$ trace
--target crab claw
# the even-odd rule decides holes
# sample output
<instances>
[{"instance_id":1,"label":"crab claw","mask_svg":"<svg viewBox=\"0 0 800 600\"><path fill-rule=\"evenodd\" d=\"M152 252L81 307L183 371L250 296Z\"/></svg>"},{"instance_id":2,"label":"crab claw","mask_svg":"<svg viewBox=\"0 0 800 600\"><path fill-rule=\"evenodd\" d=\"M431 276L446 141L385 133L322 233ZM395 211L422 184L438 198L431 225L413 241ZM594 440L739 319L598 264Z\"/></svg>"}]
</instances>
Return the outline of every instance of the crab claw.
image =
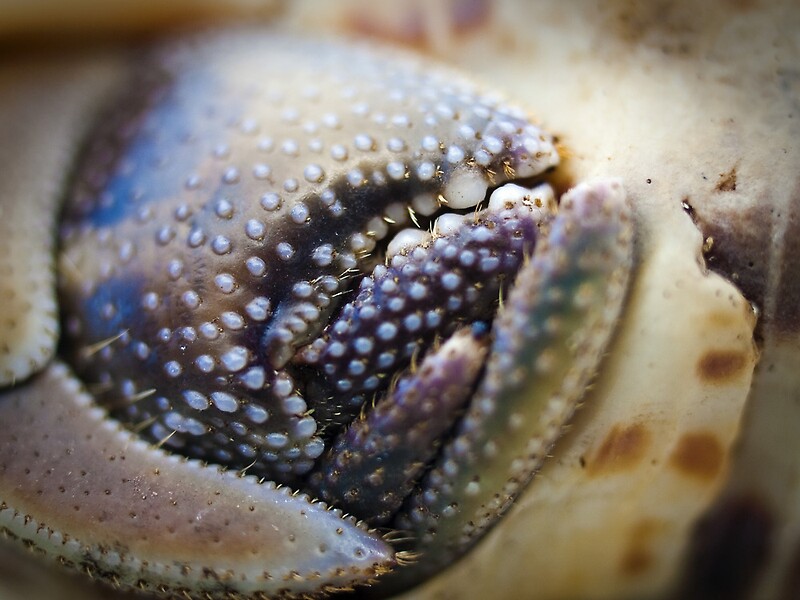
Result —
<instances>
[{"instance_id":1,"label":"crab claw","mask_svg":"<svg viewBox=\"0 0 800 600\"><path fill-rule=\"evenodd\" d=\"M413 540L410 550L424 558L390 576L399 588L413 584L425 575L444 567L474 544L509 508L513 501L538 470L596 372L621 310L632 262L632 236L629 209L621 183L615 180L579 185L562 198L560 212L551 224L548 237L538 245L530 262L523 267L493 326L494 339L485 375L453 439L443 449L442 454L396 522L399 528L409 532Z\"/></svg>"},{"instance_id":2,"label":"crab claw","mask_svg":"<svg viewBox=\"0 0 800 600\"><path fill-rule=\"evenodd\" d=\"M388 544L351 518L343 518L342 513L285 488L166 453L146 443L107 418L62 364L56 364L33 380L27 388L9 391L0 404L0 454L0 532L34 547L49 558L124 585L177 596L190 589L210 598L229 597L233 594L298 595L350 587L370 580L394 565L393 551Z\"/></svg>"}]
</instances>

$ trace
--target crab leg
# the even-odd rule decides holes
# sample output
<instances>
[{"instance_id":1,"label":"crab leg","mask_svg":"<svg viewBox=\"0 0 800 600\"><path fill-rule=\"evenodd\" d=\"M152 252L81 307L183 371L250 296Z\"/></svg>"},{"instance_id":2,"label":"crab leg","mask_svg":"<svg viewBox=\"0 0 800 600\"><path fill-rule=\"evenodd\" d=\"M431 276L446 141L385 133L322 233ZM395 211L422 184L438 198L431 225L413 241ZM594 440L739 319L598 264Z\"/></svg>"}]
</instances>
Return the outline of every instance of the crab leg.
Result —
<instances>
[{"instance_id":1,"label":"crab leg","mask_svg":"<svg viewBox=\"0 0 800 600\"><path fill-rule=\"evenodd\" d=\"M614 181L577 186L561 200L561 211L552 224L550 234L521 272L495 322L493 344L485 377L455 435L396 524L416 538L413 550L424 555L424 560L398 572L397 581L411 583L422 574L444 567L474 543L495 523L537 471L597 369L623 303L632 259L632 240L629 210L621 183Z\"/></svg>"},{"instance_id":2,"label":"crab leg","mask_svg":"<svg viewBox=\"0 0 800 600\"><path fill-rule=\"evenodd\" d=\"M74 566L116 585L123 584L172 595L192 591L214 599L240 594L255 598L285 594L300 595L367 582L393 565L393 552L389 545L350 518L283 487L167 454L142 441L106 417L63 365L56 364L32 381L28 387L6 393L0 402L0 532L63 564Z\"/></svg>"},{"instance_id":3,"label":"crab leg","mask_svg":"<svg viewBox=\"0 0 800 600\"><path fill-rule=\"evenodd\" d=\"M459 410L469 398L486 355L486 337L478 326L475 332L466 327L453 335L437 350L426 357L419 368L399 381L392 391L367 414L338 436L331 449L322 459L309 480L308 486L329 502L335 502L349 513L357 514L372 524L384 524L394 515L437 450L438 442L451 427Z\"/></svg>"}]
</instances>

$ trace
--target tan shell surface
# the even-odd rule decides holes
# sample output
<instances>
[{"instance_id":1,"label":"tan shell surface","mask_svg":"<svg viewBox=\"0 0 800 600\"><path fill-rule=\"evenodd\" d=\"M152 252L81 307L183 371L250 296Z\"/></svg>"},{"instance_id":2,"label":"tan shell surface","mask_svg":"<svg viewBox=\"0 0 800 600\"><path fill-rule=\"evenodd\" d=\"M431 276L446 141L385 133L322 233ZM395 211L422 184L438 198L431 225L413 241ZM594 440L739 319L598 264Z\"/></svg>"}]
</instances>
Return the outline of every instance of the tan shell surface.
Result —
<instances>
[{"instance_id":1,"label":"tan shell surface","mask_svg":"<svg viewBox=\"0 0 800 600\"><path fill-rule=\"evenodd\" d=\"M407 597L448 598L604 598L649 597L792 598L800 583L795 575L800 547L798 448L798 291L796 287L800 192L800 8L794 2L666 2L640 3L488 2L451 1L432 7L423 3L297 2L282 8L281 21L306 33L369 34L410 45L459 66L529 107L547 129L559 135L568 157L562 170L565 185L595 176L622 176L636 212L638 272L620 330L594 387L566 436L555 446L552 457L507 519L467 558ZM82 81L93 81L95 92L86 91L86 106L115 75L105 52L102 58L74 58L74 77L56 76L42 63L28 68L30 93L56 98ZM30 149L15 155L23 167L41 156L43 126L34 118L27 136L13 141ZM13 85L0 88L0 108L10 110ZM0 591L15 599L8 574L0 571ZM61 165L57 156L36 168L42 174ZM68 111L54 111L56 122L76 124ZM755 318L747 299L760 310L754 343ZM734 283L706 269L706 262Z\"/></svg>"}]
</instances>

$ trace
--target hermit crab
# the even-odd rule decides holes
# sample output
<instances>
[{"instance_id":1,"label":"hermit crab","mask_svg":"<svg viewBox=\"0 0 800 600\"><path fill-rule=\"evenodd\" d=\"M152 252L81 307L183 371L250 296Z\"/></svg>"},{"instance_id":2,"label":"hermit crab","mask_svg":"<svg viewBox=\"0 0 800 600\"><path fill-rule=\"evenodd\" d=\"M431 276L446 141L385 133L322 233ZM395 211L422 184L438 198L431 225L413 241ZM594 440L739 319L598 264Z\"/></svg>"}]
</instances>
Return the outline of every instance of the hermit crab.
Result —
<instances>
[{"instance_id":1,"label":"hermit crab","mask_svg":"<svg viewBox=\"0 0 800 600\"><path fill-rule=\"evenodd\" d=\"M631 154L629 120L654 123L641 108L657 106L687 127L702 121L696 110L655 97L614 95L617 107L595 97L571 106L569 125L558 107L576 88L529 93L533 78L509 58L498 71L542 115L560 143L515 107L459 73L399 50L257 28L197 34L161 45L131 70L96 62L58 100L64 114L29 132L33 114L54 100L39 93L9 95L2 129L26 142L2 146L19 172L1 187L4 217L3 294L11 308L4 317L0 452L0 527L10 548L28 548L45 566L59 563L116 587L166 597L270 597L357 593L386 597L414 586L414 596L637 597L647 596L792 597L791 554L791 511L776 516L781 487L747 466L763 453L750 428L769 432L776 424L761 413L742 421L745 401L793 389L783 367L781 301L792 297L791 262L774 253L769 287L754 273L764 266L763 220L741 224L729 215L746 214L758 161L724 152L675 156L668 134ZM619 64L612 43L602 51L575 44L589 70ZM713 94L699 113L756 126ZM622 88L648 75L623 68ZM566 29L576 35L593 21L586 15ZM550 52L539 73L558 68L558 56ZM37 181L40 162L59 173ZM780 140L786 154L797 150L789 138ZM648 58L647 37L635 55Z\"/></svg>"},{"instance_id":2,"label":"hermit crab","mask_svg":"<svg viewBox=\"0 0 800 600\"><path fill-rule=\"evenodd\" d=\"M345 588L397 567L395 579L415 579L460 555L494 523L534 474L593 376L619 314L632 262L631 219L621 183L608 180L575 187L556 210L550 188L501 184L537 177L559 161L551 138L515 112L454 78L373 52L261 32L203 36L166 50L143 67L144 78L126 91L122 111L104 118L76 172L59 224L58 284L64 358L41 383L66 399L55 409L14 394L5 403L8 436L4 441L3 531L64 563L89 569L118 584L169 595L297 595ZM10 347L5 383L25 378L36 357ZM152 445L140 448L133 435L102 428L94 401ZM207 557L164 550L168 539L193 539ZM34 312L44 335L31 343L46 350L57 326ZM167 450L197 460L156 468ZM392 550L382 538L402 535L409 550ZM77 388L67 368L76 371L94 402ZM384 536L358 525L387 526ZM235 486L220 467L240 473ZM112 519L107 533L89 530ZM67 507L60 517L46 507Z\"/></svg>"}]
</instances>

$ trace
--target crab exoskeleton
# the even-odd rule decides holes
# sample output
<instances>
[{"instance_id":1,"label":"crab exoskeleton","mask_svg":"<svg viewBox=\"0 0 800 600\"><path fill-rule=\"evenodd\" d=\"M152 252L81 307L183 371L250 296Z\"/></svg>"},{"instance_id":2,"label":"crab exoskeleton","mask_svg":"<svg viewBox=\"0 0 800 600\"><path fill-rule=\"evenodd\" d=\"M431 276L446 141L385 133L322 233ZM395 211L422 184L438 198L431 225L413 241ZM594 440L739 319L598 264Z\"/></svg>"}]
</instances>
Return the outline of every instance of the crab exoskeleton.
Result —
<instances>
[{"instance_id":1,"label":"crab exoskeleton","mask_svg":"<svg viewBox=\"0 0 800 600\"><path fill-rule=\"evenodd\" d=\"M505 512L545 459L596 371L624 300L632 259L632 222L621 182L606 179L576 186L557 204L544 176L559 163L554 141L521 113L454 74L379 50L292 39L264 31L198 37L160 50L147 60L115 109L106 113L82 156L61 215L58 258L46 244L33 258L43 265L40 282L47 287L50 262L58 263L58 299L64 331L59 358L51 359L59 329L57 312L26 290L33 327L2 357L3 384L31 380L7 393L0 404L1 420L16 424L0 433L0 525L6 534L63 563L89 570L114 583L173 595L298 595L342 589L377 579L378 591L410 586L458 558Z\"/></svg>"}]
</instances>

